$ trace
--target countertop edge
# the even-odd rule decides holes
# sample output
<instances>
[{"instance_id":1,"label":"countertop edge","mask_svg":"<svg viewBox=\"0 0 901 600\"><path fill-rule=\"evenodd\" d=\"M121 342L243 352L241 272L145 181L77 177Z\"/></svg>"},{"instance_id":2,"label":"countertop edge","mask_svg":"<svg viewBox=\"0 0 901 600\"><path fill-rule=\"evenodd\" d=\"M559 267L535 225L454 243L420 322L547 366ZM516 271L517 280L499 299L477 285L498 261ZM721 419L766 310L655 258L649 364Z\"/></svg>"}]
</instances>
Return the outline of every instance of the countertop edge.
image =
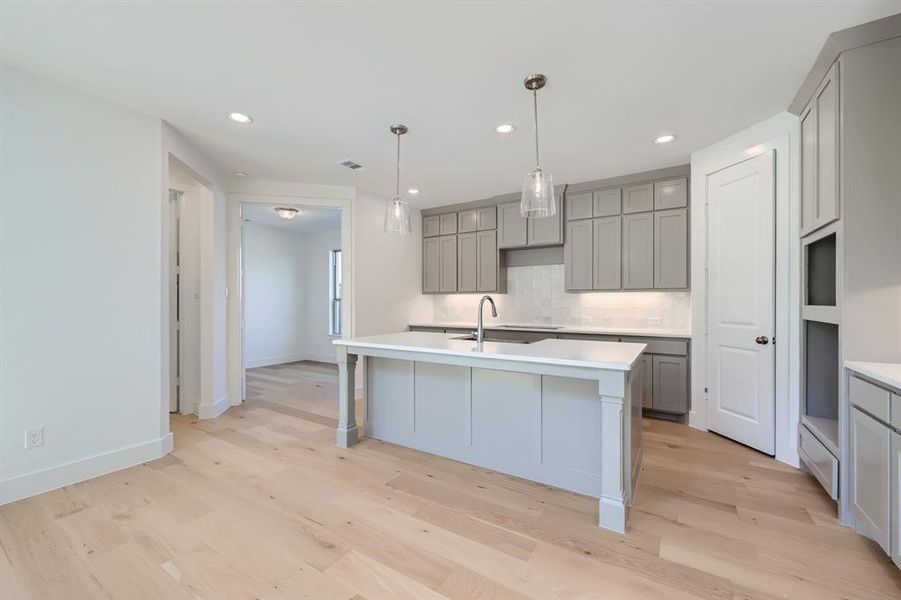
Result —
<instances>
[{"instance_id":1,"label":"countertop edge","mask_svg":"<svg viewBox=\"0 0 901 600\"><path fill-rule=\"evenodd\" d=\"M850 371L854 371L890 387L901 390L901 363L882 363L862 361L844 360L844 367Z\"/></svg>"}]
</instances>

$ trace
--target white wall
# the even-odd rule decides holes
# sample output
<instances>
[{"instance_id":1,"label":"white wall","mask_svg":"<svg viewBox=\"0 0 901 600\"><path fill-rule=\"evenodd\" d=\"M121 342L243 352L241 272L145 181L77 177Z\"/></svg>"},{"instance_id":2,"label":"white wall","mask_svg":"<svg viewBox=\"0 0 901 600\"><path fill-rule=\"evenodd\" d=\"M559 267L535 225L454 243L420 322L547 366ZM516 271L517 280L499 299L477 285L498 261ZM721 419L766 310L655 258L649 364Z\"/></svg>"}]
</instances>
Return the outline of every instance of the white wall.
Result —
<instances>
[{"instance_id":1,"label":"white wall","mask_svg":"<svg viewBox=\"0 0 901 600\"><path fill-rule=\"evenodd\" d=\"M251 368L301 360L305 359L305 345L307 298L306 236L298 231L245 222L244 231L245 300L245 363L247 368Z\"/></svg>"},{"instance_id":2,"label":"white wall","mask_svg":"<svg viewBox=\"0 0 901 600\"><path fill-rule=\"evenodd\" d=\"M171 448L171 436L163 419L161 365L162 265L161 230L163 222L160 121L119 106L60 86L52 82L2 66L0 186L0 436L0 501L5 502L161 456ZM24 450L25 429L44 426L44 447Z\"/></svg>"},{"instance_id":3,"label":"white wall","mask_svg":"<svg viewBox=\"0 0 901 600\"><path fill-rule=\"evenodd\" d=\"M304 326L304 351L307 359L333 363L336 363L336 352L332 342L336 338L329 333L330 304L329 297L330 269L330 252L341 247L340 229L334 228L305 234L306 253L305 251L306 299Z\"/></svg>"},{"instance_id":4,"label":"white wall","mask_svg":"<svg viewBox=\"0 0 901 600\"><path fill-rule=\"evenodd\" d=\"M707 427L706 368L706 279L705 275L706 239L706 175L761 153L773 150L776 156L776 329L775 403L776 407L776 458L795 467L799 465L797 446L799 411L800 304L799 247L799 168L800 163L799 124L797 116L784 112L693 154L691 161L691 278L693 283L691 388L692 404L689 420L690 425L702 429Z\"/></svg>"}]
</instances>

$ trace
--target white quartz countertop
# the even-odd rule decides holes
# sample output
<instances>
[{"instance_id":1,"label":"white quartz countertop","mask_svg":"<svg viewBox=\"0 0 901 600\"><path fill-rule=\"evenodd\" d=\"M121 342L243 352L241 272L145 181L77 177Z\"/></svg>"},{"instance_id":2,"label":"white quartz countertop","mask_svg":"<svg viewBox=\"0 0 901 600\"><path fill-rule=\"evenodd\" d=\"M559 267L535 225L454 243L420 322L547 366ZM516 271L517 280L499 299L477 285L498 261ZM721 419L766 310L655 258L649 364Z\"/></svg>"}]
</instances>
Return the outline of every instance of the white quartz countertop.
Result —
<instances>
[{"instance_id":1,"label":"white quartz countertop","mask_svg":"<svg viewBox=\"0 0 901 600\"><path fill-rule=\"evenodd\" d=\"M484 329L493 330L501 330L577 334L635 336L638 337L657 337L688 338L692 337L690 329L656 328L612 328L577 326L547 326L536 324L522 324L487 321ZM475 323L457 322L421 322L409 324L410 327L463 328L475 330Z\"/></svg>"},{"instance_id":2,"label":"white quartz countertop","mask_svg":"<svg viewBox=\"0 0 901 600\"><path fill-rule=\"evenodd\" d=\"M882 363L855 361L845 361L844 366L848 369L856 372L875 380L897 389L901 389L901 364L889 363Z\"/></svg>"},{"instance_id":3,"label":"white quartz countertop","mask_svg":"<svg viewBox=\"0 0 901 600\"><path fill-rule=\"evenodd\" d=\"M480 348L476 342L458 339L460 334L424 332L403 332L399 333L338 340L333 341L335 345L351 347L416 352L430 354L482 358L486 360L500 360L612 370L629 371L646 348L646 344L634 343L549 339L528 344L501 342L483 342Z\"/></svg>"}]
</instances>

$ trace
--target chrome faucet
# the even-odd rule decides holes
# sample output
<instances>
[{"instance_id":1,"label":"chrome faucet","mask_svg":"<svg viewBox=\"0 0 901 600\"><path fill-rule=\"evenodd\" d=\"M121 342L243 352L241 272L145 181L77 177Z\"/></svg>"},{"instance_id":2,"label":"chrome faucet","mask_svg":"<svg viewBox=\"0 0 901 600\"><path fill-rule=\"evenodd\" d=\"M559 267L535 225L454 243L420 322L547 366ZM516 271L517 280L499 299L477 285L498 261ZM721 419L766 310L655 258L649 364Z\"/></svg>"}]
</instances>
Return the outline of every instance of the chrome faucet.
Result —
<instances>
[{"instance_id":1,"label":"chrome faucet","mask_svg":"<svg viewBox=\"0 0 901 600\"><path fill-rule=\"evenodd\" d=\"M485 295L480 299L478 307L478 316L476 336L477 343L480 344L483 342L484 338L483 313L483 306L486 300L490 303L492 316L496 318L498 316L494 300L489 295Z\"/></svg>"}]
</instances>

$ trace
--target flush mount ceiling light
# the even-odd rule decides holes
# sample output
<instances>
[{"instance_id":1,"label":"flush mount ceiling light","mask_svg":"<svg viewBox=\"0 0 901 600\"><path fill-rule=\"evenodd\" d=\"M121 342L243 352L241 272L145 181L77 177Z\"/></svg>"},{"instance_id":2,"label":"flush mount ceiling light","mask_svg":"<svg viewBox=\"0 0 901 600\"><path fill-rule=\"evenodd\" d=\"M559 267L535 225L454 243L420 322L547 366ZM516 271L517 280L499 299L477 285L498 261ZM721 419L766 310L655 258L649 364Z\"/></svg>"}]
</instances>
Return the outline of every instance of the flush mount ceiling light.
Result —
<instances>
[{"instance_id":1,"label":"flush mount ceiling light","mask_svg":"<svg viewBox=\"0 0 901 600\"><path fill-rule=\"evenodd\" d=\"M664 144L672 142L676 139L676 134L663 134L655 139L654 142L656 144Z\"/></svg>"},{"instance_id":2,"label":"flush mount ceiling light","mask_svg":"<svg viewBox=\"0 0 901 600\"><path fill-rule=\"evenodd\" d=\"M408 194L413 195L418 195L420 192L421 191L417 188L412 188L408 189Z\"/></svg>"},{"instance_id":3,"label":"flush mount ceiling light","mask_svg":"<svg viewBox=\"0 0 901 600\"><path fill-rule=\"evenodd\" d=\"M543 74L536 74L528 77L523 81L526 89L532 92L534 113L535 139L536 167L525 176L523 183L520 210L522 216L532 218L542 218L554 216L556 212L556 206L553 183L552 174L541 169L540 165L537 91L545 86L548 78Z\"/></svg>"},{"instance_id":4,"label":"flush mount ceiling light","mask_svg":"<svg viewBox=\"0 0 901 600\"><path fill-rule=\"evenodd\" d=\"M248 173L243 171L236 171L232 173L235 177L242 178L246 178L248 175Z\"/></svg>"},{"instance_id":5,"label":"flush mount ceiling light","mask_svg":"<svg viewBox=\"0 0 901 600\"><path fill-rule=\"evenodd\" d=\"M246 114L239 112L230 112L227 116L228 119L234 122L241 124L249 124L253 122L253 118Z\"/></svg>"},{"instance_id":6,"label":"flush mount ceiling light","mask_svg":"<svg viewBox=\"0 0 901 600\"><path fill-rule=\"evenodd\" d=\"M516 130L516 126L512 124L504 123L506 124L501 124L496 127L495 131L499 134L504 135L508 135L514 133Z\"/></svg>"},{"instance_id":7,"label":"flush mount ceiling light","mask_svg":"<svg viewBox=\"0 0 901 600\"><path fill-rule=\"evenodd\" d=\"M299 210L295 208L289 207L276 207L275 210L279 217L286 221L295 218L299 214Z\"/></svg>"},{"instance_id":8,"label":"flush mount ceiling light","mask_svg":"<svg viewBox=\"0 0 901 600\"><path fill-rule=\"evenodd\" d=\"M395 197L386 204L383 230L385 233L406 234L411 234L411 229L410 210L409 203L401 198L399 192L400 187L399 183L400 179L400 137L408 132L408 128L401 124L391 125L389 129L397 138L396 180Z\"/></svg>"}]
</instances>

